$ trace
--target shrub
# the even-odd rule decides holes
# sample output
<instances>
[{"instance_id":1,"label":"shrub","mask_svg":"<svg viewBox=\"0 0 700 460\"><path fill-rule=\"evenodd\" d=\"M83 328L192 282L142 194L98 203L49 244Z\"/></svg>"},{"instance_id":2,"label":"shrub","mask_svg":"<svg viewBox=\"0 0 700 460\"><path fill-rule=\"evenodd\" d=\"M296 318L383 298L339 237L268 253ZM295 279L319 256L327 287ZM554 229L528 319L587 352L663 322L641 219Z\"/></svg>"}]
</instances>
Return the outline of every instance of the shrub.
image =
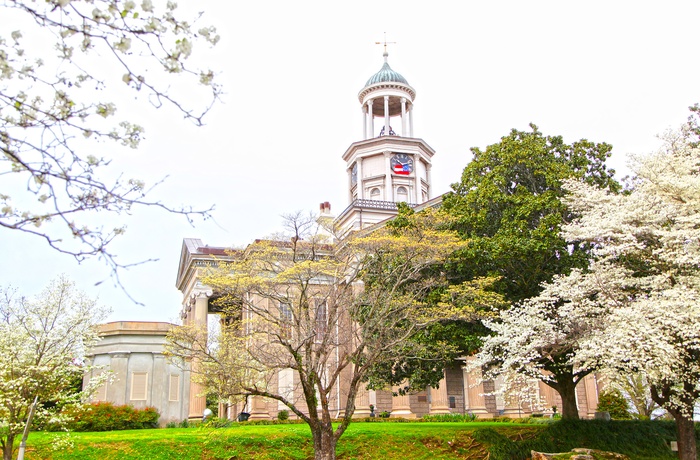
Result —
<instances>
[{"instance_id":1,"label":"shrub","mask_svg":"<svg viewBox=\"0 0 700 460\"><path fill-rule=\"evenodd\" d=\"M421 421L430 422L471 422L475 421L478 417L474 414L470 413L461 414L463 413L451 413L449 414L440 414L426 415L420 418Z\"/></svg>"},{"instance_id":2,"label":"shrub","mask_svg":"<svg viewBox=\"0 0 700 460\"><path fill-rule=\"evenodd\" d=\"M628 402L617 389L603 391L600 395L598 404L597 411L607 411L612 419L621 420L627 420L632 418L629 409Z\"/></svg>"},{"instance_id":3,"label":"shrub","mask_svg":"<svg viewBox=\"0 0 700 460\"><path fill-rule=\"evenodd\" d=\"M289 412L286 410L280 410L277 415L277 419L281 421L288 420L289 418Z\"/></svg>"},{"instance_id":4,"label":"shrub","mask_svg":"<svg viewBox=\"0 0 700 460\"><path fill-rule=\"evenodd\" d=\"M79 406L73 406L65 410L64 415L69 419L65 427L70 431L104 431L133 429L156 428L158 424L159 414L155 408L136 409L132 406L124 405L118 406L108 402L100 402Z\"/></svg>"},{"instance_id":5,"label":"shrub","mask_svg":"<svg viewBox=\"0 0 700 460\"><path fill-rule=\"evenodd\" d=\"M389 418L390 416L390 412L386 411L382 411L379 415L380 418Z\"/></svg>"}]
</instances>

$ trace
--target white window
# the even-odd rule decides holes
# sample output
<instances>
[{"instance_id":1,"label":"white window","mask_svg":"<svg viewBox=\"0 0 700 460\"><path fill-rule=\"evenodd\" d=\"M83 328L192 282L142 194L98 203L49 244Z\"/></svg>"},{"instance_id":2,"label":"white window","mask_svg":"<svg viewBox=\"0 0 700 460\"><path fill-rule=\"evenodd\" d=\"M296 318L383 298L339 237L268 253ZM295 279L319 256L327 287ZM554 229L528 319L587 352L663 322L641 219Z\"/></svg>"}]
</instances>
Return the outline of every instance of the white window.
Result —
<instances>
[{"instance_id":1,"label":"white window","mask_svg":"<svg viewBox=\"0 0 700 460\"><path fill-rule=\"evenodd\" d=\"M289 368L286 368L279 371L278 378L278 394L290 401L292 401L293 395L293 370ZM278 403L278 410L286 410L287 406L279 400Z\"/></svg>"},{"instance_id":2,"label":"white window","mask_svg":"<svg viewBox=\"0 0 700 460\"><path fill-rule=\"evenodd\" d=\"M171 374L169 381L169 401L179 401L180 379L180 375L176 374Z\"/></svg>"},{"instance_id":3,"label":"white window","mask_svg":"<svg viewBox=\"0 0 700 460\"><path fill-rule=\"evenodd\" d=\"M280 337L283 339L287 339L291 338L292 327L293 319L293 314L292 309L290 305L286 303L279 303L280 323Z\"/></svg>"},{"instance_id":4,"label":"white window","mask_svg":"<svg viewBox=\"0 0 700 460\"><path fill-rule=\"evenodd\" d=\"M133 372L131 382L131 400L147 400L148 373L144 372Z\"/></svg>"},{"instance_id":5,"label":"white window","mask_svg":"<svg viewBox=\"0 0 700 460\"><path fill-rule=\"evenodd\" d=\"M397 190L397 202L407 202L408 200L408 192L406 188L404 187L398 187Z\"/></svg>"},{"instance_id":6,"label":"white window","mask_svg":"<svg viewBox=\"0 0 700 460\"><path fill-rule=\"evenodd\" d=\"M327 315L327 306L325 301L321 300L316 300L316 319L315 323L316 339L318 342L322 341L327 329L327 324L328 320Z\"/></svg>"},{"instance_id":7,"label":"white window","mask_svg":"<svg viewBox=\"0 0 700 460\"><path fill-rule=\"evenodd\" d=\"M380 189L375 187L376 188L372 188L370 192L370 199L373 200L380 200L381 198L381 193Z\"/></svg>"}]
</instances>

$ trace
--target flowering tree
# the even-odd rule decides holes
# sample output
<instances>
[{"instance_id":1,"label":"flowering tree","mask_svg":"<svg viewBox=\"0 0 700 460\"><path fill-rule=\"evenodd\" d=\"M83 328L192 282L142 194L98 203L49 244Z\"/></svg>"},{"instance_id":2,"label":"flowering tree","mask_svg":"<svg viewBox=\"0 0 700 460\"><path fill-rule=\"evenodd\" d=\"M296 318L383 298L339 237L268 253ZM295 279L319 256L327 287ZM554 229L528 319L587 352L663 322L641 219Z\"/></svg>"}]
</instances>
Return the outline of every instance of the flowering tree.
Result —
<instances>
[{"instance_id":1,"label":"flowering tree","mask_svg":"<svg viewBox=\"0 0 700 460\"><path fill-rule=\"evenodd\" d=\"M463 244L454 232L435 229L445 216L433 209L407 216L402 227L383 227L367 235L354 236L334 244L315 231L313 222L294 215L287 223L292 232L285 238L256 242L245 249L231 254L232 260L203 280L220 296L225 323L235 325L221 329L234 337L221 341L215 350L192 339L197 333L175 332L170 349L172 354L198 360L201 369L216 367L221 375L229 374L226 392L241 396L256 395L282 402L311 427L316 459L334 459L337 442L347 428L355 411L356 397L375 366L401 361L406 354L421 355L432 361L434 374L442 376L442 365L454 350L447 342L429 349L413 338L431 324L441 320L474 318L476 310L492 303L494 296L485 292L481 285L461 290L459 303L431 301L429 294L437 287L446 285L442 270L429 270L441 266L453 251ZM293 373L294 386L274 385L280 371ZM332 423L334 405L344 409L344 415L334 430Z\"/></svg>"},{"instance_id":2,"label":"flowering tree","mask_svg":"<svg viewBox=\"0 0 700 460\"><path fill-rule=\"evenodd\" d=\"M74 382L82 376L85 368L80 364L84 353L97 339L95 325L106 317L106 311L98 307L95 300L76 290L74 284L62 277L53 281L36 299L14 298L11 289L4 289L0 305L0 442L4 460L11 460L16 438L26 426L30 425L32 411L40 420L52 417L50 410L40 402L55 402L64 403L77 400L79 389L75 388Z\"/></svg>"},{"instance_id":3,"label":"flowering tree","mask_svg":"<svg viewBox=\"0 0 700 460\"><path fill-rule=\"evenodd\" d=\"M611 307L603 329L591 337L588 347L581 350L581 359L602 359L607 367L642 373L649 384L652 398L672 415L677 422L680 459L696 459L696 450L693 419L693 409L700 396L700 288L700 150L694 142L693 131L687 125L681 132L666 135L664 149L648 157L634 159L635 180L629 194L612 195L579 183L568 184L571 191L570 205L582 216L564 229L568 240L588 241L596 247L594 253L599 262L593 265L588 276L608 280L600 285L598 303Z\"/></svg>"},{"instance_id":4,"label":"flowering tree","mask_svg":"<svg viewBox=\"0 0 700 460\"><path fill-rule=\"evenodd\" d=\"M517 384L518 380L511 375L519 374L542 381L559 393L562 399L562 418L578 419L575 388L579 381L595 370L598 364L593 360L584 360L579 354L580 349L585 346L591 335L603 327L607 308L596 301L600 286L598 278L586 276L580 269L574 269L569 276L558 275L549 283L544 285L541 294L501 312L497 319L483 321L495 334L486 338L475 363L485 368L485 378L505 377L501 391L507 392L518 391L518 387L512 388L509 383Z\"/></svg>"},{"instance_id":5,"label":"flowering tree","mask_svg":"<svg viewBox=\"0 0 700 460\"><path fill-rule=\"evenodd\" d=\"M582 368L600 366L616 373L639 374L648 383L652 399L670 413L677 422L680 459L696 459L695 431L692 418L694 406L700 398L700 307L700 174L700 150L694 137L697 132L692 124L687 124L681 132L668 135L662 150L648 157L634 159L633 167L636 174L627 193L617 194L578 181L570 181L565 185L570 194L564 201L578 217L562 228L565 240L590 245L593 260L585 270L576 270L544 286L543 296L531 299L524 306L532 308L533 330L544 329L557 340L554 330L563 328L568 339L576 339L566 353L567 361ZM590 326L577 336L569 325L573 318L581 318ZM550 318L546 313L553 305L574 307L559 311L558 317ZM539 339L522 330L525 343L537 343ZM528 365L533 362L532 357L520 354L522 361ZM534 357L548 359L539 346Z\"/></svg>"},{"instance_id":6,"label":"flowering tree","mask_svg":"<svg viewBox=\"0 0 700 460\"><path fill-rule=\"evenodd\" d=\"M0 3L0 16L4 23L0 37L0 170L5 186L0 192L0 227L36 235L46 241L51 248L81 260L90 256L99 256L114 270L119 266L108 249L109 243L125 230L122 226L107 230L88 217L99 210L121 215L137 205L152 206L189 217L208 214L187 208L173 208L145 197L149 187L137 179L125 178L108 168L111 159L96 153L106 141L136 149L144 133L144 128L128 120L115 120L120 88L143 95L156 107L167 105L182 113L185 118L199 125L220 92L211 70L192 69L187 64L196 40L216 44L218 37L212 27L198 27L180 17L173 2L144 0L138 5L132 0L7 0ZM201 89L198 99L205 104L197 109L183 105L178 98L196 91L197 83ZM176 80L186 85L178 88Z\"/></svg>"}]
</instances>

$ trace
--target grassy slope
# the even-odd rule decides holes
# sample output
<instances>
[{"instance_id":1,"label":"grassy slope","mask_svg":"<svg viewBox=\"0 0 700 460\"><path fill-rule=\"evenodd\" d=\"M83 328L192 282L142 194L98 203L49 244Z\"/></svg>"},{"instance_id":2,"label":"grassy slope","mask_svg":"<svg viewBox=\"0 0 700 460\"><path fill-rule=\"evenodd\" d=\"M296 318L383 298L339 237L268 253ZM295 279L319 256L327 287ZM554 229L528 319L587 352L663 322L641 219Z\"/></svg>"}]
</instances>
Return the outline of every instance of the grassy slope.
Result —
<instances>
[{"instance_id":1,"label":"grassy slope","mask_svg":"<svg viewBox=\"0 0 700 460\"><path fill-rule=\"evenodd\" d=\"M614 422L610 424L587 422L574 425L556 424L550 426L497 423L352 423L340 442L337 455L341 459L383 459L387 460L432 459L470 459L526 458L532 446L547 451L584 447L598 448L626 453L634 459L676 459L664 443L673 437L672 425L653 423ZM88 460L171 459L313 459L313 448L308 428L304 425L235 425L230 428L210 429L204 428L141 430L71 434L74 448L53 450L53 433L32 433L29 437L27 459L84 459Z\"/></svg>"}]
</instances>

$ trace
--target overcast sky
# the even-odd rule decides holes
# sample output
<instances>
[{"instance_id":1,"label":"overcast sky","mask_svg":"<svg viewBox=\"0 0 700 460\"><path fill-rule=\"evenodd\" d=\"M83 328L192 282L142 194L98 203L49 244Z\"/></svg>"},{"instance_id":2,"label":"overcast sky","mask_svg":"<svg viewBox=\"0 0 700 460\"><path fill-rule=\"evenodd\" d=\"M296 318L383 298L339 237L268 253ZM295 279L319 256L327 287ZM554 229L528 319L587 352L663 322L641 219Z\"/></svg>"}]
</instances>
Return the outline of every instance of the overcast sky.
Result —
<instances>
[{"instance_id":1,"label":"overcast sky","mask_svg":"<svg viewBox=\"0 0 700 460\"><path fill-rule=\"evenodd\" d=\"M67 273L79 286L113 308L112 320L177 321L182 296L174 286L183 237L199 238L211 246L242 245L280 229L281 214L301 210L317 211L320 202L330 201L335 215L347 207L347 177L341 156L350 144L362 138L361 111L357 96L367 79L381 68L383 47L375 44L387 32L390 65L416 89L414 133L437 151L433 159L433 189L436 194L447 192L470 159L469 147L493 144L513 128L525 130L532 121L546 134L561 135L569 143L582 138L614 145L612 167L623 171L627 153L648 153L660 145L655 136L679 125L688 117L687 106L700 101L700 67L697 21L700 16L700 1L478 1L239 2L204 0L195 4L205 12L203 21L217 25L222 38L216 49L201 54L218 72L226 94L205 121L207 126L195 128L168 111L145 112L146 139L137 152L121 153L114 164L127 175L151 182L169 176L152 197L174 204L189 204L202 209L214 204L214 219L191 227L180 217L143 209L121 219L129 230L114 246L123 262L159 259L121 274L127 291L146 306L136 305L108 279L108 269L95 261L77 265L72 259L52 252L41 240L5 230L0 233L0 284L16 286L26 296L37 292L59 273Z\"/></svg>"}]
</instances>

